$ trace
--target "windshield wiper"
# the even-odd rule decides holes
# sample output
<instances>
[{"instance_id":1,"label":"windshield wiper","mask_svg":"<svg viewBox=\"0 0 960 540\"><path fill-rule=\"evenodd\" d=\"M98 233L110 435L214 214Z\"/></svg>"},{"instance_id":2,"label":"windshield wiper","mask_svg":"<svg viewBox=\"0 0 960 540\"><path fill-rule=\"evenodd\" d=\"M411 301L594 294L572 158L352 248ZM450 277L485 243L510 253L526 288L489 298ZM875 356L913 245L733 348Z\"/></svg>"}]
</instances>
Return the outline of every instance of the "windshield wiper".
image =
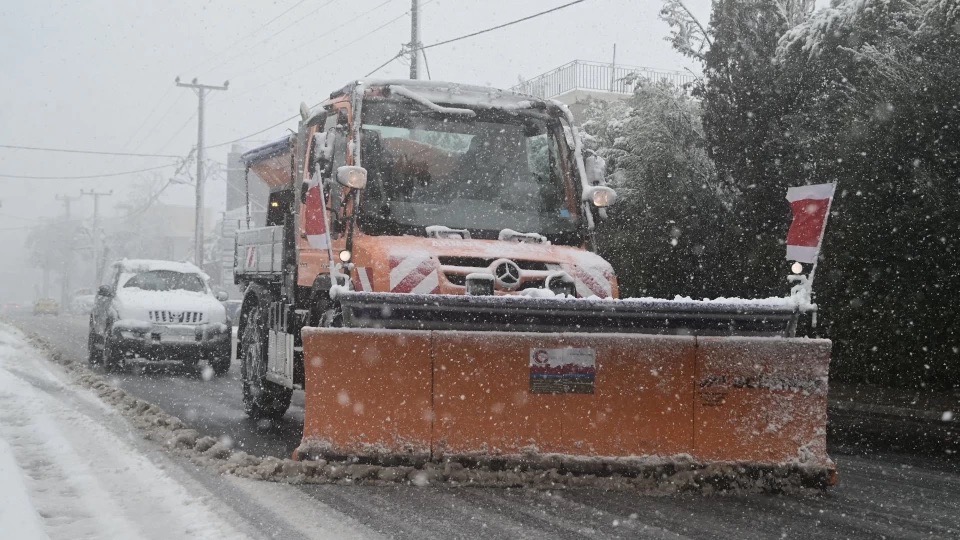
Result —
<instances>
[{"instance_id":1,"label":"windshield wiper","mask_svg":"<svg viewBox=\"0 0 960 540\"><path fill-rule=\"evenodd\" d=\"M412 100L434 111L445 114L461 115L466 116L473 117L477 114L472 109L449 107L439 105L401 85L389 85L391 92Z\"/></svg>"}]
</instances>

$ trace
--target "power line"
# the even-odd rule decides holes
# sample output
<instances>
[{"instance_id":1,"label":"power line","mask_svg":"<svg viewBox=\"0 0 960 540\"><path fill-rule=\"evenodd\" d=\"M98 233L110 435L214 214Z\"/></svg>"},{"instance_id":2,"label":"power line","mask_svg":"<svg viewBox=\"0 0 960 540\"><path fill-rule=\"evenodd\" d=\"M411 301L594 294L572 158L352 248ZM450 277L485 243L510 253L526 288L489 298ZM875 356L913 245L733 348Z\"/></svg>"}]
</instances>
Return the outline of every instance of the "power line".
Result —
<instances>
[{"instance_id":1,"label":"power line","mask_svg":"<svg viewBox=\"0 0 960 540\"><path fill-rule=\"evenodd\" d=\"M239 142L267 131L274 128L281 126L281 125L298 117L299 113L277 123L253 133L233 140L207 146L207 148L215 148L224 146Z\"/></svg>"},{"instance_id":2,"label":"power line","mask_svg":"<svg viewBox=\"0 0 960 540\"><path fill-rule=\"evenodd\" d=\"M420 50L423 50L451 43L457 41L465 39L496 30L522 22L547 14L584 2L586 0L576 0L566 4L522 18L485 29L465 35L420 47Z\"/></svg>"},{"instance_id":3,"label":"power line","mask_svg":"<svg viewBox=\"0 0 960 540\"><path fill-rule=\"evenodd\" d=\"M312 11L295 20L291 23L281 28L272 34L261 40L245 46L238 49L234 55L229 57L212 67L208 72L223 66L240 57L248 50L257 46L265 43L296 24L300 23L337 0L329 0L322 4Z\"/></svg>"},{"instance_id":4,"label":"power line","mask_svg":"<svg viewBox=\"0 0 960 540\"><path fill-rule=\"evenodd\" d=\"M160 147L160 152L167 148L170 144L191 122L197 115L196 109L186 120L166 142Z\"/></svg>"},{"instance_id":5,"label":"power line","mask_svg":"<svg viewBox=\"0 0 960 540\"><path fill-rule=\"evenodd\" d=\"M410 14L409 10L405 12L340 47L320 56L289 72L276 78L281 80L316 63L317 62L353 45L358 42L383 29ZM224 142L212 145L208 145L207 148L215 148L224 146L245 140L280 126L285 123L297 118L299 114L294 115L263 129L239 138ZM235 95L235 97L240 96L276 82L272 80L268 82ZM364 14L371 12L392 0L387 0ZM420 6L421 10L426 6L437 0L429 0ZM391 59L383 65L385 66L401 55L399 54ZM361 17L357 16L351 21ZM319 106L319 103L313 106Z\"/></svg>"},{"instance_id":6,"label":"power line","mask_svg":"<svg viewBox=\"0 0 960 540\"><path fill-rule=\"evenodd\" d=\"M180 101L182 94L178 94L164 111L158 116L156 121L158 124L168 117L169 113L177 106ZM139 149L149 138L151 134L156 132L147 132L144 136L138 143L134 145L133 150ZM130 142L133 142L134 137L131 137Z\"/></svg>"},{"instance_id":7,"label":"power line","mask_svg":"<svg viewBox=\"0 0 960 540\"><path fill-rule=\"evenodd\" d=\"M391 63L395 60L403 56L405 51L401 51L382 64L365 75L364 74L364 78L369 77L381 69L385 67Z\"/></svg>"},{"instance_id":8,"label":"power line","mask_svg":"<svg viewBox=\"0 0 960 540\"><path fill-rule=\"evenodd\" d=\"M67 180L96 179L106 177L114 177L145 172L162 169L176 165L176 161L164 165L141 169L129 171L99 174L95 175L69 176L41 176L19 175L0 174L0 178L34 180Z\"/></svg>"},{"instance_id":9,"label":"power line","mask_svg":"<svg viewBox=\"0 0 960 540\"><path fill-rule=\"evenodd\" d=\"M366 38L405 17L410 13L407 11L372 30L347 43L342 46L316 58L274 79L281 80L310 66L365 39ZM263 84L253 87L246 91L235 95L237 97L262 88L271 84L275 84L277 80L270 80Z\"/></svg>"},{"instance_id":10,"label":"power line","mask_svg":"<svg viewBox=\"0 0 960 540\"><path fill-rule=\"evenodd\" d=\"M259 32L294 9L302 4L307 0L299 0L299 1L265 23L257 26L256 28L233 41L228 46L204 60L203 60L184 71L190 72L206 64L220 55L229 51L236 45L242 42L251 36Z\"/></svg>"},{"instance_id":11,"label":"power line","mask_svg":"<svg viewBox=\"0 0 960 540\"><path fill-rule=\"evenodd\" d=\"M68 153L100 155L139 157L151 157L174 158L180 158L176 155L121 152L99 151L56 148L27 146L0 144L0 148L4 148L21 150L42 151Z\"/></svg>"},{"instance_id":12,"label":"power line","mask_svg":"<svg viewBox=\"0 0 960 540\"><path fill-rule=\"evenodd\" d=\"M140 132L152 118L154 114L158 111L161 105L171 93L172 89L168 87L166 92L155 102L153 107L123 145L121 149L126 150Z\"/></svg>"},{"instance_id":13,"label":"power line","mask_svg":"<svg viewBox=\"0 0 960 540\"><path fill-rule=\"evenodd\" d=\"M303 49L304 45L315 42L337 31L342 29L348 24L375 11L394 0L386 0L372 8L347 20L342 23L335 25L329 30L321 34L312 37L307 41L296 44L293 48L286 49L279 54L272 57L266 61L231 78L236 79L244 76L251 72L255 72L262 68L275 62L277 59L285 56L292 51Z\"/></svg>"}]
</instances>

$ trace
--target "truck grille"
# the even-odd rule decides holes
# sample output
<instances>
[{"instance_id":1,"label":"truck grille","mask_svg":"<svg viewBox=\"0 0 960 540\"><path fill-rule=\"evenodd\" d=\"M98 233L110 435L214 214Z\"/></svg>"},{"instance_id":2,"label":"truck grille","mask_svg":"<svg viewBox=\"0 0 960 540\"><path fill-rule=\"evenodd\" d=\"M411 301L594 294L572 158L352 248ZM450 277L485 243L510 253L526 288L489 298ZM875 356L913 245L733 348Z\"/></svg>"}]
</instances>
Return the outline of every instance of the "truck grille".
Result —
<instances>
[{"instance_id":1,"label":"truck grille","mask_svg":"<svg viewBox=\"0 0 960 540\"><path fill-rule=\"evenodd\" d=\"M149 317L151 322L158 323L187 324L199 324L204 322L204 317L202 312L198 312L182 311L182 312L162 310L154 310L149 312Z\"/></svg>"}]
</instances>

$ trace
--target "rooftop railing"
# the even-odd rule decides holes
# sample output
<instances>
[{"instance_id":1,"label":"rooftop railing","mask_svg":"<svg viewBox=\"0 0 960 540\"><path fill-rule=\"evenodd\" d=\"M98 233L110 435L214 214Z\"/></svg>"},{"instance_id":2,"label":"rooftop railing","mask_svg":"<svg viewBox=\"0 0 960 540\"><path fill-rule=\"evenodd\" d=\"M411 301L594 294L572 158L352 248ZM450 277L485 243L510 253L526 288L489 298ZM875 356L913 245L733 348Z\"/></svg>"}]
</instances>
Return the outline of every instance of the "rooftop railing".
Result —
<instances>
[{"instance_id":1,"label":"rooftop railing","mask_svg":"<svg viewBox=\"0 0 960 540\"><path fill-rule=\"evenodd\" d=\"M694 82L697 76L687 72L675 71L580 60L576 60L514 86L511 90L545 99L555 97L576 90L597 91L628 95L633 93L640 78L650 81L665 81L678 87Z\"/></svg>"}]
</instances>

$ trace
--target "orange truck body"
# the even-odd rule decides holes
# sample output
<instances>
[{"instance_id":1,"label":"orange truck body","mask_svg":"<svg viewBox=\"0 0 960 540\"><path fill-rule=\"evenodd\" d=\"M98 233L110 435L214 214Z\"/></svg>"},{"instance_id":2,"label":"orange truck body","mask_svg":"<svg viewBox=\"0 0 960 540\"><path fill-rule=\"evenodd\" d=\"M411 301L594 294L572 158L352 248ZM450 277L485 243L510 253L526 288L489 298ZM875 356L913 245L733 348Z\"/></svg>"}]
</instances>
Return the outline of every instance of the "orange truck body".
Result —
<instances>
[{"instance_id":1,"label":"orange truck body","mask_svg":"<svg viewBox=\"0 0 960 540\"><path fill-rule=\"evenodd\" d=\"M238 282L248 287L244 310L270 299L270 344L245 342L244 385L256 366L256 346L270 358L265 378L271 384L305 391L304 440L295 457L319 454L373 459L505 461L555 466L559 462L624 467L675 459L703 464L724 463L793 468L825 485L835 482L835 466L825 451L826 399L831 342L793 337L797 308L742 304L727 306L689 301L621 302L614 269L591 248L593 222L602 216L580 197L587 188L575 126L563 124L574 138L559 138L558 184L564 200L559 211L582 231L579 241L560 243L471 236L470 232L384 234L356 226L358 210L371 196L328 182L324 197L329 246L318 247L308 240L309 210L297 194L317 174L310 163L321 150L322 133L338 121L351 139L341 164L366 164L354 154L368 142L360 137L363 116L356 112L366 99L387 96L391 85L409 87L432 98L432 112L447 114L452 106L482 108L438 97L477 93L488 96L482 107L513 111L535 99L474 87L452 88L412 81L358 83L332 96L315 112L304 111L299 135L245 156L248 165L271 189L271 202L282 209L265 228L240 233L236 258ZM412 140L384 139L385 154L408 156L395 167L402 174L420 175L418 155L437 178L454 173L458 165L457 153ZM514 283L497 279L492 298L466 298L468 277L485 272L496 273L505 261L520 270ZM535 298L557 272L567 277L577 299ZM325 307L340 303L341 327L330 327L313 312L320 301ZM350 252L347 265L337 260L342 251ZM770 332L770 321L787 325ZM554 104L540 107L560 115Z\"/></svg>"}]
</instances>

